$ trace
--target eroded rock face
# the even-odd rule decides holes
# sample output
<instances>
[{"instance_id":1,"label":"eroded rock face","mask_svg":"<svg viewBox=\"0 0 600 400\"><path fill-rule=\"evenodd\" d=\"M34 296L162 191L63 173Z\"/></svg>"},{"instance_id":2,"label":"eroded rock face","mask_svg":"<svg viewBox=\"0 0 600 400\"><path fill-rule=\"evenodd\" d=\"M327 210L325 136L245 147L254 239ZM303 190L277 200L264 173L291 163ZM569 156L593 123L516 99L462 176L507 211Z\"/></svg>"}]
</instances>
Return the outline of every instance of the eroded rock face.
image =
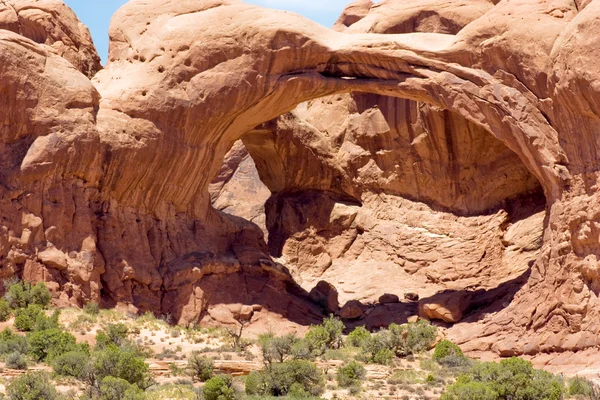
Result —
<instances>
[{"instance_id":1,"label":"eroded rock face","mask_svg":"<svg viewBox=\"0 0 600 400\"><path fill-rule=\"evenodd\" d=\"M60 0L1 0L0 5L0 29L12 31L30 39L36 43L49 45L54 52L71 62L77 69L90 78L101 69L100 58L93 44L88 28L80 22L74 12Z\"/></svg>"},{"instance_id":2,"label":"eroded rock face","mask_svg":"<svg viewBox=\"0 0 600 400\"><path fill-rule=\"evenodd\" d=\"M423 303L438 291L460 282L455 291L474 284L470 305L477 308L492 300L498 312L466 317L469 329L452 329L449 335L478 349L491 349L505 355L584 348L596 345L599 318L597 258L600 254L596 131L600 130L598 77L600 3L579 4L564 0L474 1L420 1L410 7L389 0L375 5L359 3L346 12L338 33L294 15L250 6L236 0L132 0L112 18L109 64L89 81L98 66L85 32L68 12L46 12L47 1L23 9L7 0L0 4L0 49L0 84L3 106L0 110L0 207L0 275L48 281L60 302L77 304L101 298L104 304L172 314L178 322L235 323L241 316L262 327L283 319L291 325L317 322L324 313L293 277L331 282L347 270L362 281L380 279L391 285L361 294L365 301L387 293L417 293ZM271 195L264 213L269 242L258 225L215 209L210 202L222 201L224 211L257 212L252 204L227 203L228 175L252 176L252 167L222 169L223 159L238 139L242 139ZM351 324L364 323L373 328L414 315L415 304L393 303L367 309ZM339 291L340 301L359 300L349 287ZM544 194L547 216L540 214ZM229 156L244 162L243 152Z\"/></svg>"}]
</instances>

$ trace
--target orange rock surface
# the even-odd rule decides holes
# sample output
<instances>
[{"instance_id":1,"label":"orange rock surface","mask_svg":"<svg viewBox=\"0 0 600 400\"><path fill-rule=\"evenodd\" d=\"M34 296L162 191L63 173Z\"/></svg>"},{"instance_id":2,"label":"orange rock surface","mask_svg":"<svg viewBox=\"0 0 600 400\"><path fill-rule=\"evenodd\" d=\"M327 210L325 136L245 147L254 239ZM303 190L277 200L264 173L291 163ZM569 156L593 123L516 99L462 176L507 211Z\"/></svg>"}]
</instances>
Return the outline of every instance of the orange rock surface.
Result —
<instances>
[{"instance_id":1,"label":"orange rock surface","mask_svg":"<svg viewBox=\"0 0 600 400\"><path fill-rule=\"evenodd\" d=\"M290 331L320 320L325 309L348 304L349 325L364 324L373 329L420 313L454 322L448 336L474 350L493 350L503 355L571 351L596 347L599 330L600 240L598 132L600 128L600 2L555 0L371 1L353 2L331 30L293 14L265 9L234 0L132 0L118 11L111 22L109 63L102 69L86 28L61 1L0 1L0 166L0 276L47 281L60 305L99 301L104 305L172 314L179 323L237 324L242 313L256 332L275 323ZM382 294L417 294L420 302L375 303ZM424 311L445 309L437 317ZM322 280L321 289L308 294Z\"/></svg>"}]
</instances>

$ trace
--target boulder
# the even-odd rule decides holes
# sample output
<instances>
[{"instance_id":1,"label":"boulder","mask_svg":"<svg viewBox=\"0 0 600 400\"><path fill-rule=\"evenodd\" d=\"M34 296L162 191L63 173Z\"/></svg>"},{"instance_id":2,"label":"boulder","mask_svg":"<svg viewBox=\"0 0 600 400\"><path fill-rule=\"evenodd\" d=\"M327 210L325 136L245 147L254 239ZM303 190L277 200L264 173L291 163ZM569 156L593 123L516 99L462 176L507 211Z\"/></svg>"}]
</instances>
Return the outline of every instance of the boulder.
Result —
<instances>
[{"instance_id":1,"label":"boulder","mask_svg":"<svg viewBox=\"0 0 600 400\"><path fill-rule=\"evenodd\" d=\"M438 293L431 297L419 301L419 317L431 320L437 319L449 323L455 323L460 321L463 317L464 313L470 305L473 296L472 293L461 291L457 292L451 291Z\"/></svg>"}]
</instances>

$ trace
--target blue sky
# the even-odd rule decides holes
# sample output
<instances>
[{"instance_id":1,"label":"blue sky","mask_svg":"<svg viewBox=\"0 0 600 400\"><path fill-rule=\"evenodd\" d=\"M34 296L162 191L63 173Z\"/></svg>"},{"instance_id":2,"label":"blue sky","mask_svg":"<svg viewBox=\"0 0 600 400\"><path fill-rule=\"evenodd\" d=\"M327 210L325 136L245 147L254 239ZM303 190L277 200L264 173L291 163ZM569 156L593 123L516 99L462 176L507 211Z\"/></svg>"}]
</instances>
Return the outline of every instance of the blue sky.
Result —
<instances>
[{"instance_id":1,"label":"blue sky","mask_svg":"<svg viewBox=\"0 0 600 400\"><path fill-rule=\"evenodd\" d=\"M111 17L117 9L127 2L127 0L64 0L76 13L82 22L89 27L95 44L102 59L104 64L108 51L108 29ZM246 2L272 8L293 11L301 14L327 27L331 27L346 5L353 0L245 0Z\"/></svg>"}]
</instances>

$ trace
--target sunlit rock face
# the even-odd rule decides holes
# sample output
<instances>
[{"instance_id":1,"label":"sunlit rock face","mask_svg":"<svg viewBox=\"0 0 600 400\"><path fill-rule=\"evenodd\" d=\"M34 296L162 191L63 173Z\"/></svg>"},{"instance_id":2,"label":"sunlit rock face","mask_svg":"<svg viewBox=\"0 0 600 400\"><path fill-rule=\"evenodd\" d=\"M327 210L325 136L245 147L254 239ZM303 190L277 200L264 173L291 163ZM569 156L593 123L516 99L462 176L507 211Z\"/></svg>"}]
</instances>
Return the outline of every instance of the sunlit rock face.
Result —
<instances>
[{"instance_id":1,"label":"sunlit rock face","mask_svg":"<svg viewBox=\"0 0 600 400\"><path fill-rule=\"evenodd\" d=\"M475 1L355 2L330 30L294 14L264 9L234 0L132 0L120 9L111 21L109 62L102 70L87 31L60 1L14 2L0 1L0 83L3 105L0 109L0 276L47 281L61 304L92 301L173 315L176 321L230 324L248 314L256 331L276 322L291 330L320 319L323 309L308 292L323 279L338 288L341 305L349 300L373 301L385 293L418 293L420 310L434 310L470 326L449 330L454 339L475 349L494 350L504 355L581 349L597 345L600 234L597 133L600 128L599 43L600 3L556 0ZM371 307L354 319L375 328L417 312L413 301ZM449 295L469 304L456 313ZM495 312L475 312L490 305Z\"/></svg>"}]
</instances>

